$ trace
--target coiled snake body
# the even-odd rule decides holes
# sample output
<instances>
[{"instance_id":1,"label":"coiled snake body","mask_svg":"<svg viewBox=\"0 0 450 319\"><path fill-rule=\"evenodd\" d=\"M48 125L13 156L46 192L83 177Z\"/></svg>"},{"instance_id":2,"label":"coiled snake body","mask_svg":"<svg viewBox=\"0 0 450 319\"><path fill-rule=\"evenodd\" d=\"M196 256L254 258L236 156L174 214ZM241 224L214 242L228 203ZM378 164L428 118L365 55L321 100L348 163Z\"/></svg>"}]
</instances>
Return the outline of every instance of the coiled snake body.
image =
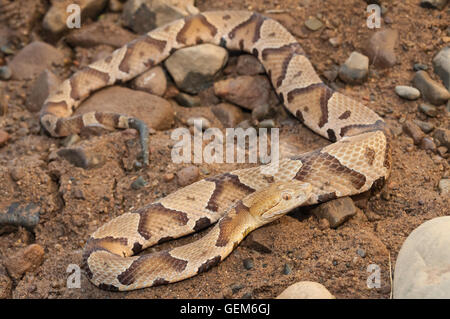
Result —
<instances>
[{"instance_id":1,"label":"coiled snake body","mask_svg":"<svg viewBox=\"0 0 450 319\"><path fill-rule=\"evenodd\" d=\"M384 121L366 106L331 89L322 82L296 39L278 22L256 13L243 11L216 11L190 16L154 30L77 72L61 84L60 88L46 100L41 113L41 123L52 136L65 136L79 132L83 127L100 126L115 128L136 128L140 132L144 162L148 162L147 131L140 121L124 115L101 112L93 112L71 117L73 111L91 92L120 81L127 81L167 58L174 50L202 43L212 43L233 50L239 50L251 53L262 62L277 94L288 110L310 129L334 142L327 146L295 157L280 160L279 168L270 174L258 167L236 170L196 182L138 210L121 215L99 228L88 240L83 255L84 268L91 282L104 289L124 291L179 281L206 270L224 259L243 238L250 231L298 206L309 205L363 192L387 178L391 167L391 152ZM218 224L203 238L185 246L142 256L132 256L147 247L203 229L219 220Z\"/></svg>"}]
</instances>

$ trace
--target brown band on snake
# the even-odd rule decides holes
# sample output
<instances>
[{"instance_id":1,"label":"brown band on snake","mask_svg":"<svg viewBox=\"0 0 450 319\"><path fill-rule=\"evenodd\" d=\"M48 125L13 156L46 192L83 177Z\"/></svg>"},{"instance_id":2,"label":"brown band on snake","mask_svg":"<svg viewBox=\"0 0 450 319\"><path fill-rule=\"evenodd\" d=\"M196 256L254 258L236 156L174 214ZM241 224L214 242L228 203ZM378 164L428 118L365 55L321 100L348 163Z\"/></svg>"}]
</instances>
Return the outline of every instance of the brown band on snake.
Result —
<instances>
[{"instance_id":1,"label":"brown band on snake","mask_svg":"<svg viewBox=\"0 0 450 319\"><path fill-rule=\"evenodd\" d=\"M245 218L249 212L249 208L244 205L240 200L235 206L235 216L229 216L225 217L219 221L220 232L216 242L216 246L223 247L227 245L232 237L233 231L237 228L237 224L242 223Z\"/></svg>"},{"instance_id":2,"label":"brown band on snake","mask_svg":"<svg viewBox=\"0 0 450 319\"><path fill-rule=\"evenodd\" d=\"M375 159L375 156L376 154L373 148L369 147L366 147L364 155L365 156L367 160L369 165L372 166Z\"/></svg>"},{"instance_id":3,"label":"brown band on snake","mask_svg":"<svg viewBox=\"0 0 450 319\"><path fill-rule=\"evenodd\" d=\"M323 174L327 170L330 175L343 177L350 182L356 189L360 189L366 182L366 177L360 173L341 164L339 160L330 154L320 152L320 150L316 150L296 157L302 161L303 165L297 173L295 179L302 181L306 181L311 179L311 176L318 172Z\"/></svg>"},{"instance_id":4,"label":"brown band on snake","mask_svg":"<svg viewBox=\"0 0 450 319\"><path fill-rule=\"evenodd\" d=\"M117 278L120 283L124 285L130 285L135 282L138 271L142 269L147 269L148 274L150 275L152 271L157 273L158 269L158 266L164 265L168 269L170 269L176 272L181 272L186 268L188 261L179 259L174 257L169 254L171 252L165 251L152 254L146 255L141 256L131 264L129 268L120 274Z\"/></svg>"},{"instance_id":5,"label":"brown band on snake","mask_svg":"<svg viewBox=\"0 0 450 319\"><path fill-rule=\"evenodd\" d=\"M169 283L170 282L162 278L156 278L153 282L152 286L157 286L164 285Z\"/></svg>"},{"instance_id":6,"label":"brown band on snake","mask_svg":"<svg viewBox=\"0 0 450 319\"><path fill-rule=\"evenodd\" d=\"M279 69L279 74L275 75L276 74L270 74L275 77L275 88L279 88L286 76L289 63L295 55L304 55L304 52L299 43L295 41L295 43L288 44L278 48L267 48L262 51L262 57L263 61L267 62L267 61L271 56L277 61L282 60L281 64L281 68L276 68Z\"/></svg>"},{"instance_id":7,"label":"brown band on snake","mask_svg":"<svg viewBox=\"0 0 450 319\"><path fill-rule=\"evenodd\" d=\"M92 92L105 86L108 84L110 78L109 74L89 67L85 67L77 72L70 78L71 90L70 97L76 101L81 100L86 97Z\"/></svg>"},{"instance_id":8,"label":"brown band on snake","mask_svg":"<svg viewBox=\"0 0 450 319\"><path fill-rule=\"evenodd\" d=\"M234 202L229 198L231 197L235 198L235 194L239 194L242 198L251 193L254 192L254 189L248 186L243 183L241 183L238 176L227 173L217 178L210 178L206 179L207 181L214 182L216 185L215 189L207 204L206 208L211 211L216 212L226 207L230 206Z\"/></svg>"},{"instance_id":9,"label":"brown band on snake","mask_svg":"<svg viewBox=\"0 0 450 319\"><path fill-rule=\"evenodd\" d=\"M352 112L348 110L344 112L337 118L341 120L348 119L350 117L351 113Z\"/></svg>"},{"instance_id":10,"label":"brown band on snake","mask_svg":"<svg viewBox=\"0 0 450 319\"><path fill-rule=\"evenodd\" d=\"M201 217L201 218L197 220L195 224L194 229L196 232L201 230L211 225L211 220L207 217Z\"/></svg>"},{"instance_id":11,"label":"brown band on snake","mask_svg":"<svg viewBox=\"0 0 450 319\"><path fill-rule=\"evenodd\" d=\"M154 203L150 205L135 212L140 215L140 218L138 228L138 233L142 236L147 240L152 237L151 228L152 230L152 225L156 225L163 220L165 220L169 223L176 225L182 226L187 224L188 220L187 213L179 211L166 208L160 203Z\"/></svg>"},{"instance_id":12,"label":"brown band on snake","mask_svg":"<svg viewBox=\"0 0 450 319\"><path fill-rule=\"evenodd\" d=\"M131 67L135 62L133 61L141 59L144 65L145 65L149 68L154 65L155 61L154 58L164 51L167 41L155 39L148 35L144 35L131 42L127 46L126 53L118 67L119 70L126 73L131 73Z\"/></svg>"},{"instance_id":13,"label":"brown band on snake","mask_svg":"<svg viewBox=\"0 0 450 319\"><path fill-rule=\"evenodd\" d=\"M179 32L176 37L177 42L182 43L186 45L192 45L210 41L217 33L217 28L208 22L206 18L201 13L196 15L185 17L185 23L183 27ZM195 39L195 42L190 41L190 39Z\"/></svg>"},{"instance_id":14,"label":"brown band on snake","mask_svg":"<svg viewBox=\"0 0 450 319\"><path fill-rule=\"evenodd\" d=\"M340 133L340 137L346 136L350 136L366 132L378 131L384 129L385 125L385 124L382 120L378 120L373 124L354 124L346 126L341 128Z\"/></svg>"},{"instance_id":15,"label":"brown band on snake","mask_svg":"<svg viewBox=\"0 0 450 319\"><path fill-rule=\"evenodd\" d=\"M328 102L332 95L333 95L334 91L323 83L315 83L303 88L297 88L292 90L288 92L287 99L289 103L296 104L300 106L307 107L308 104L315 105L315 104L320 105L321 115L317 123L320 128L324 126L328 121Z\"/></svg>"},{"instance_id":16,"label":"brown band on snake","mask_svg":"<svg viewBox=\"0 0 450 319\"><path fill-rule=\"evenodd\" d=\"M330 193L322 194L318 196L318 202L321 203L332 200L337 198L336 193L337 192L332 192Z\"/></svg>"},{"instance_id":17,"label":"brown band on snake","mask_svg":"<svg viewBox=\"0 0 450 319\"><path fill-rule=\"evenodd\" d=\"M255 12L249 19L236 26L228 35L228 38L232 40L237 38L238 39L244 39L248 38L248 34L253 35L249 44L247 43L248 47L244 45L242 49L250 50L250 44L256 43L260 38L260 29L263 23L266 18L261 15Z\"/></svg>"},{"instance_id":18,"label":"brown band on snake","mask_svg":"<svg viewBox=\"0 0 450 319\"><path fill-rule=\"evenodd\" d=\"M204 272L208 270L219 263L221 260L221 256L217 256L213 258L206 261L198 268L197 273L198 274Z\"/></svg>"}]
</instances>

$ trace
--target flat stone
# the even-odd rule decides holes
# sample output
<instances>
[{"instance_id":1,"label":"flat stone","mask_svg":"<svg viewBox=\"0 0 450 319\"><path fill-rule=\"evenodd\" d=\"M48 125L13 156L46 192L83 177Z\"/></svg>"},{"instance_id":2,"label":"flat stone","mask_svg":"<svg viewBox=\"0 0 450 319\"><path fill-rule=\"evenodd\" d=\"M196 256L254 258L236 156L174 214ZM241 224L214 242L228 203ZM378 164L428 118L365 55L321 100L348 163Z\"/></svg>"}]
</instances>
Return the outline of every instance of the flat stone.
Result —
<instances>
[{"instance_id":1,"label":"flat stone","mask_svg":"<svg viewBox=\"0 0 450 319\"><path fill-rule=\"evenodd\" d=\"M14 255L10 257L7 257L3 263L9 274L13 278L17 280L21 278L23 274L29 271L33 271L43 263L45 253L43 247L37 244L32 244L20 250Z\"/></svg>"},{"instance_id":2,"label":"flat stone","mask_svg":"<svg viewBox=\"0 0 450 319\"><path fill-rule=\"evenodd\" d=\"M245 54L238 56L236 68L238 74L241 75L253 75L264 74L265 72L264 66L261 63L257 58L252 55L246 54Z\"/></svg>"},{"instance_id":3,"label":"flat stone","mask_svg":"<svg viewBox=\"0 0 450 319\"><path fill-rule=\"evenodd\" d=\"M420 128L420 127L413 122L411 121L405 121L403 125L403 131L408 135L413 138L414 142L414 144L419 145L421 141L425 135Z\"/></svg>"},{"instance_id":4,"label":"flat stone","mask_svg":"<svg viewBox=\"0 0 450 319\"><path fill-rule=\"evenodd\" d=\"M450 46L448 46L444 48L434 57L433 62L434 72L440 77L444 84L446 88L450 91Z\"/></svg>"},{"instance_id":5,"label":"flat stone","mask_svg":"<svg viewBox=\"0 0 450 319\"><path fill-rule=\"evenodd\" d=\"M36 41L27 45L16 54L9 64L13 74L12 79L19 80L32 79L36 77L46 69L50 69L54 65L62 65L64 62L64 57L60 51L52 46L44 42Z\"/></svg>"},{"instance_id":6,"label":"flat stone","mask_svg":"<svg viewBox=\"0 0 450 319\"><path fill-rule=\"evenodd\" d=\"M445 6L448 0L421 0L420 5L421 7L425 8L429 8L442 10Z\"/></svg>"},{"instance_id":7,"label":"flat stone","mask_svg":"<svg viewBox=\"0 0 450 319\"><path fill-rule=\"evenodd\" d=\"M395 89L396 94L401 97L405 99L411 100L415 100L419 98L420 96L420 91L417 89L413 87L407 86L396 86Z\"/></svg>"},{"instance_id":8,"label":"flat stone","mask_svg":"<svg viewBox=\"0 0 450 319\"><path fill-rule=\"evenodd\" d=\"M450 95L449 91L438 82L431 79L428 74L424 71L419 71L415 73L413 80L414 86L419 89L423 97L434 105L440 105L446 103L450 99Z\"/></svg>"},{"instance_id":9,"label":"flat stone","mask_svg":"<svg viewBox=\"0 0 450 319\"><path fill-rule=\"evenodd\" d=\"M429 133L435 129L433 128L435 128L433 124L423 121L417 120L413 120L414 123L419 126L421 130L425 133Z\"/></svg>"},{"instance_id":10,"label":"flat stone","mask_svg":"<svg viewBox=\"0 0 450 319\"><path fill-rule=\"evenodd\" d=\"M70 15L73 14L73 11L69 11L67 9L69 5L74 4L74 0L60 0L56 1L52 1L52 5L44 17L43 22L43 28L54 36L58 36L68 29L67 22ZM107 3L107 0L77 0L76 4L79 5L82 19L81 23L87 19L91 18L92 19L96 17L105 7Z\"/></svg>"},{"instance_id":11,"label":"flat stone","mask_svg":"<svg viewBox=\"0 0 450 319\"><path fill-rule=\"evenodd\" d=\"M182 169L177 172L178 182L179 186L183 187L191 184L197 181L199 176L199 171L198 167L191 165L193 166L189 166Z\"/></svg>"},{"instance_id":12,"label":"flat stone","mask_svg":"<svg viewBox=\"0 0 450 319\"><path fill-rule=\"evenodd\" d=\"M61 82L59 78L52 72L48 70L44 70L36 79L33 84L26 103L27 109L32 112L38 112L41 108L48 96L56 90L59 86Z\"/></svg>"},{"instance_id":13,"label":"flat stone","mask_svg":"<svg viewBox=\"0 0 450 319\"><path fill-rule=\"evenodd\" d=\"M85 101L76 109L75 114L81 114L93 111L118 113L123 114L140 119L146 123L148 127L157 130L165 130L170 128L174 122L174 111L170 103L166 100L155 95L118 86L113 86L104 89L94 94Z\"/></svg>"},{"instance_id":14,"label":"flat stone","mask_svg":"<svg viewBox=\"0 0 450 319\"><path fill-rule=\"evenodd\" d=\"M331 228L336 228L342 224L356 214L356 207L353 201L350 197L343 197L335 200L329 201L321 204L313 209L312 208L312 212L319 220L323 218L328 220Z\"/></svg>"},{"instance_id":15,"label":"flat stone","mask_svg":"<svg viewBox=\"0 0 450 319\"><path fill-rule=\"evenodd\" d=\"M420 112L421 112L430 117L436 117L438 113L438 109L434 106L426 104L420 104L418 108Z\"/></svg>"},{"instance_id":16,"label":"flat stone","mask_svg":"<svg viewBox=\"0 0 450 319\"><path fill-rule=\"evenodd\" d=\"M387 68L391 67L395 65L397 61L395 52L395 48L397 44L398 38L398 31L393 29L384 29L386 30L381 30L374 33L369 40L364 50L370 60L371 64L378 68Z\"/></svg>"},{"instance_id":17,"label":"flat stone","mask_svg":"<svg viewBox=\"0 0 450 319\"><path fill-rule=\"evenodd\" d=\"M221 103L211 107L211 110L213 113L219 120L225 128L233 128L244 119L243 111L238 107L234 105L227 103Z\"/></svg>"},{"instance_id":18,"label":"flat stone","mask_svg":"<svg viewBox=\"0 0 450 319\"><path fill-rule=\"evenodd\" d=\"M441 179L438 186L440 194L443 195L450 195L450 179Z\"/></svg>"},{"instance_id":19,"label":"flat stone","mask_svg":"<svg viewBox=\"0 0 450 319\"><path fill-rule=\"evenodd\" d=\"M336 299L322 284L316 282L306 281L302 281L294 284L288 287L281 293L275 299Z\"/></svg>"},{"instance_id":20,"label":"flat stone","mask_svg":"<svg viewBox=\"0 0 450 319\"><path fill-rule=\"evenodd\" d=\"M224 80L218 81L214 83L214 91L216 95L230 102L241 106L249 110L252 110L258 106L264 104L268 104L269 94L272 86L266 76L256 75L258 76L239 76L235 78L229 78Z\"/></svg>"},{"instance_id":21,"label":"flat stone","mask_svg":"<svg viewBox=\"0 0 450 319\"><path fill-rule=\"evenodd\" d=\"M310 17L305 21L305 25L308 29L312 31L316 31L323 27L323 23L318 19L315 17Z\"/></svg>"},{"instance_id":22,"label":"flat stone","mask_svg":"<svg viewBox=\"0 0 450 319\"><path fill-rule=\"evenodd\" d=\"M138 36L109 21L99 21L78 29L74 29L65 39L71 46L92 47L99 45L106 45L116 48L121 47L137 38Z\"/></svg>"},{"instance_id":23,"label":"flat stone","mask_svg":"<svg viewBox=\"0 0 450 319\"><path fill-rule=\"evenodd\" d=\"M398 255L394 272L393 295L394 299L423 299L446 298L450 297L450 252L448 248L450 245L450 238L449 234L450 224L450 216L445 216L432 219L424 223L414 230L408 237L403 244Z\"/></svg>"},{"instance_id":24,"label":"flat stone","mask_svg":"<svg viewBox=\"0 0 450 319\"><path fill-rule=\"evenodd\" d=\"M159 96L163 96L167 88L167 81L166 76L162 67L160 66L156 66L143 73L137 77L132 81L132 85L135 89L143 91Z\"/></svg>"},{"instance_id":25,"label":"flat stone","mask_svg":"<svg viewBox=\"0 0 450 319\"><path fill-rule=\"evenodd\" d=\"M364 82L367 78L368 74L369 61L368 57L359 53L354 51L340 68L339 71L339 75L340 79L349 84L360 84Z\"/></svg>"},{"instance_id":26,"label":"flat stone","mask_svg":"<svg viewBox=\"0 0 450 319\"><path fill-rule=\"evenodd\" d=\"M165 61L165 66L179 88L188 93L196 94L202 90L212 85L212 83L217 72L223 68L228 58L228 52L224 48L210 44L202 44L200 45L186 48L178 50Z\"/></svg>"}]
</instances>

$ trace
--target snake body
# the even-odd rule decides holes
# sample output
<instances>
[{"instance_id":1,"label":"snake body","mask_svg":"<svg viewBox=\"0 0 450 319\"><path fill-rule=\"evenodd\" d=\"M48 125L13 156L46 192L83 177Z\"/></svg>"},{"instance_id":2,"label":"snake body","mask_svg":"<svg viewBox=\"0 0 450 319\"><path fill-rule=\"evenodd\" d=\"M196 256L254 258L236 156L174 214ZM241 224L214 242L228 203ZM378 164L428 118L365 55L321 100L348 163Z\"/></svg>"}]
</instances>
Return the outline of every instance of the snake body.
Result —
<instances>
[{"instance_id":1,"label":"snake body","mask_svg":"<svg viewBox=\"0 0 450 319\"><path fill-rule=\"evenodd\" d=\"M297 40L278 22L256 13L244 11L213 11L187 17L151 31L108 56L78 71L61 84L60 88L48 98L42 109L41 124L52 135L56 137L77 133L84 127L97 126L116 128L136 127L140 130L143 147L148 142L138 120L119 114L95 112L72 116L73 111L91 92L120 81L127 81L167 58L174 50L203 43L220 45L230 50L241 50L252 54L261 61L279 98L290 112L310 129L334 143L319 149L290 158L280 159L279 168L270 173L261 166L232 171L196 182L138 210L121 215L102 226L88 240L83 255L83 265L91 282L102 288L112 290L130 290L178 281L208 269L225 258L239 241L250 231L262 224L251 217L255 211L266 213L274 207L282 212L291 208L319 203L340 197L361 193L382 182L389 176L391 165L391 148L384 121L374 112L362 104L329 88L321 81ZM203 238L191 244L158 253L140 256L131 256L152 245L198 231L218 221L217 225ZM273 205L274 198L278 198L282 188L289 186L302 190L301 200Z\"/></svg>"}]
</instances>

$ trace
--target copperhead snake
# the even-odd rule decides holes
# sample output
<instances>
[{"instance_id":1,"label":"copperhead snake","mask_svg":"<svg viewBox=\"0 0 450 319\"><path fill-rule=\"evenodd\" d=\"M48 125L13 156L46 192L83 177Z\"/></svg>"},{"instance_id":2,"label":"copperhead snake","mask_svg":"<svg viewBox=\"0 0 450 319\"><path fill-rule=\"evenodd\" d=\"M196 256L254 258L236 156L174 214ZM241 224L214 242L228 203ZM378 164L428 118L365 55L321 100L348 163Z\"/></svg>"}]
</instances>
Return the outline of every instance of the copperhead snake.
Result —
<instances>
[{"instance_id":1,"label":"copperhead snake","mask_svg":"<svg viewBox=\"0 0 450 319\"><path fill-rule=\"evenodd\" d=\"M167 58L174 50L202 43L211 43L228 49L249 52L261 61L279 98L290 112L310 129L333 142L328 146L290 158L281 159L278 170L267 179L260 166L237 170L198 181L138 210L123 214L108 222L90 236L83 253L83 266L90 281L101 288L116 291L125 291L175 282L207 270L227 257L239 242L252 230L283 215L295 207L316 204L340 197L362 193L383 182L389 176L391 167L391 148L384 120L364 105L329 88L321 81L297 40L278 22L256 13L244 11L214 11L186 17L151 31L114 52L109 56L79 70L61 84L58 90L47 99L41 111L41 124L52 136L61 137L80 132L83 127L98 126L113 128L136 128L140 134L144 162L148 162L148 133L141 121L124 115L102 112L92 112L72 117L73 111L90 93L120 81L128 81ZM133 256L147 247L201 230L218 221L208 234L193 243L172 249L140 256Z\"/></svg>"}]
</instances>

